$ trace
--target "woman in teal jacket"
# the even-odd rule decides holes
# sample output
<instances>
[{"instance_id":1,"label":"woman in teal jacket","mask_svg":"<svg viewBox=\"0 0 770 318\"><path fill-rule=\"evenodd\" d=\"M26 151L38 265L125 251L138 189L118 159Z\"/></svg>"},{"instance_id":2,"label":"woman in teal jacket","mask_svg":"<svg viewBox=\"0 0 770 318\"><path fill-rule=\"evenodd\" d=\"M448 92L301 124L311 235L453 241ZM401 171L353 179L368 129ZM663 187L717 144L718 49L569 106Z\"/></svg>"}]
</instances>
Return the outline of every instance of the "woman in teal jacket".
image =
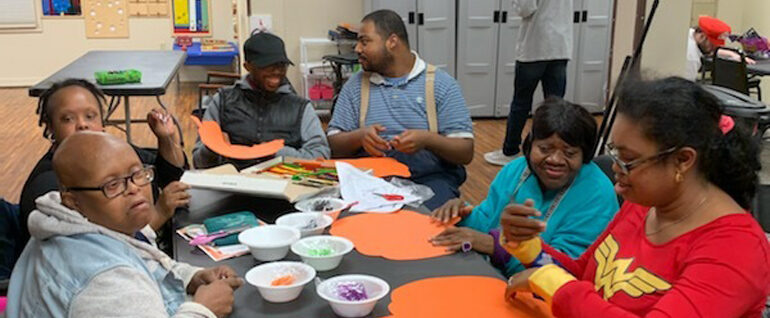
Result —
<instances>
[{"instance_id":1,"label":"woman in teal jacket","mask_svg":"<svg viewBox=\"0 0 770 318\"><path fill-rule=\"evenodd\" d=\"M450 250L467 252L473 250L489 255L492 263L508 276L523 270L524 266L505 252L498 244L500 215L507 206L521 204L533 206L541 212L538 218L546 223L542 238L547 243L570 256L577 257L593 242L612 218L619 207L612 183L596 164L591 162L597 134L597 125L591 115L580 106L558 99L547 99L536 111L533 117L533 128L522 146L524 156L509 163L500 171L492 183L487 198L478 206L474 207L458 199L451 200L433 212L432 216L444 222L458 216L464 217L456 227L449 228L432 239L433 244L446 247Z\"/></svg>"}]
</instances>

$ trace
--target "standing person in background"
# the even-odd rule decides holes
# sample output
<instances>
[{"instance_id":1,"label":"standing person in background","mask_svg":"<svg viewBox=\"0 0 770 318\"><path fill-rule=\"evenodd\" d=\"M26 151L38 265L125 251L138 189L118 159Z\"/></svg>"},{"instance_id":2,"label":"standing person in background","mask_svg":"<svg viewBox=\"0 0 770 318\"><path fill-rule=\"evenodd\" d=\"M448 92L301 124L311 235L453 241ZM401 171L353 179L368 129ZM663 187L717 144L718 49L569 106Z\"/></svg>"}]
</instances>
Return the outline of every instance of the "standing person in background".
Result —
<instances>
[{"instance_id":1,"label":"standing person in background","mask_svg":"<svg viewBox=\"0 0 770 318\"><path fill-rule=\"evenodd\" d=\"M566 71L567 63L572 55L572 41L573 7L572 0L513 0L512 13L521 17L522 21L517 46L514 86L514 93L507 122L506 134L502 149L483 154L488 163L502 166L516 158L520 153L521 135L529 114L532 108L533 96L538 84L542 82L544 97L549 97L553 96L563 98L566 87Z\"/></svg>"}]
</instances>

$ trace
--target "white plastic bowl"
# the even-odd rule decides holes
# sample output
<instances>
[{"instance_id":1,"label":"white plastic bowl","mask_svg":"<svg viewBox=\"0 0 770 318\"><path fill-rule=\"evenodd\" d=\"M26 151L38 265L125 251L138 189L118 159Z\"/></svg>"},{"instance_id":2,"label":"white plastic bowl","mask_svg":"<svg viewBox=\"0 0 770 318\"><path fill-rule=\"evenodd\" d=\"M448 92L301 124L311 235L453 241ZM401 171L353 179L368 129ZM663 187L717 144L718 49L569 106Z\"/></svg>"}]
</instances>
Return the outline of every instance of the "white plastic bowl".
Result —
<instances>
[{"instance_id":1,"label":"white plastic bowl","mask_svg":"<svg viewBox=\"0 0 770 318\"><path fill-rule=\"evenodd\" d=\"M332 217L333 221L337 219L342 210L347 206L346 202L340 199L329 197L321 197L319 198L312 198L298 202L293 206L298 210L304 212L312 212L323 213L331 217ZM318 209L317 206L323 203L326 203L326 209Z\"/></svg>"},{"instance_id":2,"label":"white plastic bowl","mask_svg":"<svg viewBox=\"0 0 770 318\"><path fill-rule=\"evenodd\" d=\"M263 299L270 302L279 303L292 301L298 297L306 284L315 278L316 272L313 268L303 263L285 261L287 262L278 262L266 263L255 267L248 271L245 276L245 280L250 284L256 287ZM295 276L295 281L292 285L274 286L271 285L272 281L279 277L290 273Z\"/></svg>"},{"instance_id":3,"label":"white plastic bowl","mask_svg":"<svg viewBox=\"0 0 770 318\"><path fill-rule=\"evenodd\" d=\"M243 231L237 236L240 243L246 245L249 249L254 258L260 261L272 261L282 259L287 255L290 245L300 239L300 231L293 227L277 225L263 225Z\"/></svg>"},{"instance_id":4,"label":"white plastic bowl","mask_svg":"<svg viewBox=\"0 0 770 318\"><path fill-rule=\"evenodd\" d=\"M379 299L383 298L390 290L388 283L381 279L373 276L365 275L346 275L336 276L326 280L317 286L317 292L320 297L328 301L336 314L342 317L362 317L371 313ZM345 282L347 281L361 282L364 286L369 299L357 301L346 301L335 296L333 292L338 282Z\"/></svg>"},{"instance_id":5,"label":"white plastic bowl","mask_svg":"<svg viewBox=\"0 0 770 318\"><path fill-rule=\"evenodd\" d=\"M283 215L275 220L275 224L294 227L300 230L301 236L304 237L322 234L325 228L326 228L333 223L332 217L321 213L314 213L294 212ZM304 228L313 221L317 225L312 228Z\"/></svg>"},{"instance_id":6,"label":"white plastic bowl","mask_svg":"<svg viewBox=\"0 0 770 318\"><path fill-rule=\"evenodd\" d=\"M344 255L352 251L354 244L348 239L341 237L326 235L320 235L301 239L291 245L291 251L301 257L303 261L318 271L327 271L336 268L340 263ZM322 256L314 256L310 255L309 251L314 248L320 248L318 247L330 248L334 251L330 255Z\"/></svg>"}]
</instances>

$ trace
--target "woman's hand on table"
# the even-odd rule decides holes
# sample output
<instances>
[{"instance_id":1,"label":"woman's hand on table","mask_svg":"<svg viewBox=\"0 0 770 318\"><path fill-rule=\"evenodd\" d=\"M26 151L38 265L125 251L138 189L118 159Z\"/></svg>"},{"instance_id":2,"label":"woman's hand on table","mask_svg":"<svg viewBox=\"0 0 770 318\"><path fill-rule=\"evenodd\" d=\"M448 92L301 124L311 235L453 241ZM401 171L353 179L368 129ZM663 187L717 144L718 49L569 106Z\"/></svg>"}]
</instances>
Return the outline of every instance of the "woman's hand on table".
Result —
<instances>
[{"instance_id":1,"label":"woman's hand on table","mask_svg":"<svg viewBox=\"0 0 770 318\"><path fill-rule=\"evenodd\" d=\"M523 205L519 204L510 204L504 208L503 212L500 219L501 231L507 243L516 243L528 240L537 236L544 231L546 226L545 222L532 218L541 216L541 212L534 208L534 201L528 198Z\"/></svg>"},{"instance_id":2,"label":"woman's hand on table","mask_svg":"<svg viewBox=\"0 0 770 318\"><path fill-rule=\"evenodd\" d=\"M226 317L231 313L234 302L233 290L238 287L232 287L242 283L241 279L236 277L230 277L232 278L220 279L209 284L200 286L194 294L193 301L204 306L214 313L218 317Z\"/></svg>"},{"instance_id":3,"label":"woman's hand on table","mask_svg":"<svg viewBox=\"0 0 770 318\"><path fill-rule=\"evenodd\" d=\"M505 299L510 300L515 297L516 292L532 292L529 283L529 277L539 268L530 268L515 274L509 278L507 286L505 292Z\"/></svg>"},{"instance_id":4,"label":"woman's hand on table","mask_svg":"<svg viewBox=\"0 0 770 318\"><path fill-rule=\"evenodd\" d=\"M457 217L464 217L470 214L474 207L466 203L465 201L458 198L449 200L440 207L436 209L431 213L431 217L443 223L446 223L453 219Z\"/></svg>"},{"instance_id":5,"label":"woman's hand on table","mask_svg":"<svg viewBox=\"0 0 770 318\"><path fill-rule=\"evenodd\" d=\"M494 251L494 239L491 235L473 230L465 227L457 227L451 226L428 241L436 246L445 246L447 250L452 252L463 251L463 243L469 243L471 249L472 249L485 254L492 254Z\"/></svg>"},{"instance_id":6,"label":"woman's hand on table","mask_svg":"<svg viewBox=\"0 0 770 318\"><path fill-rule=\"evenodd\" d=\"M203 269L194 274L194 275L187 287L187 292L193 295L197 293L198 288L207 285L223 280L229 284L233 290L237 289L243 284L243 280L238 275L231 267L224 265L220 266Z\"/></svg>"}]
</instances>

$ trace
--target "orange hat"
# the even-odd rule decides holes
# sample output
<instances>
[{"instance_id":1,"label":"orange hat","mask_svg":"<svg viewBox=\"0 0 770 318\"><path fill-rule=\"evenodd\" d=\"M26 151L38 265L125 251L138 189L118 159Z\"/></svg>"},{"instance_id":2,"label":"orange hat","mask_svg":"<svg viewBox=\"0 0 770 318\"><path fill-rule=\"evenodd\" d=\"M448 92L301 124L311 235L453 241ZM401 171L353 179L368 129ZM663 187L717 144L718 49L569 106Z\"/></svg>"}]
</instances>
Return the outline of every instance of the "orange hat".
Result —
<instances>
[{"instance_id":1,"label":"orange hat","mask_svg":"<svg viewBox=\"0 0 770 318\"><path fill-rule=\"evenodd\" d=\"M698 21L699 27L707 37L710 42L716 46L724 46L725 40L731 32L731 27L719 19L704 15L700 16Z\"/></svg>"}]
</instances>

